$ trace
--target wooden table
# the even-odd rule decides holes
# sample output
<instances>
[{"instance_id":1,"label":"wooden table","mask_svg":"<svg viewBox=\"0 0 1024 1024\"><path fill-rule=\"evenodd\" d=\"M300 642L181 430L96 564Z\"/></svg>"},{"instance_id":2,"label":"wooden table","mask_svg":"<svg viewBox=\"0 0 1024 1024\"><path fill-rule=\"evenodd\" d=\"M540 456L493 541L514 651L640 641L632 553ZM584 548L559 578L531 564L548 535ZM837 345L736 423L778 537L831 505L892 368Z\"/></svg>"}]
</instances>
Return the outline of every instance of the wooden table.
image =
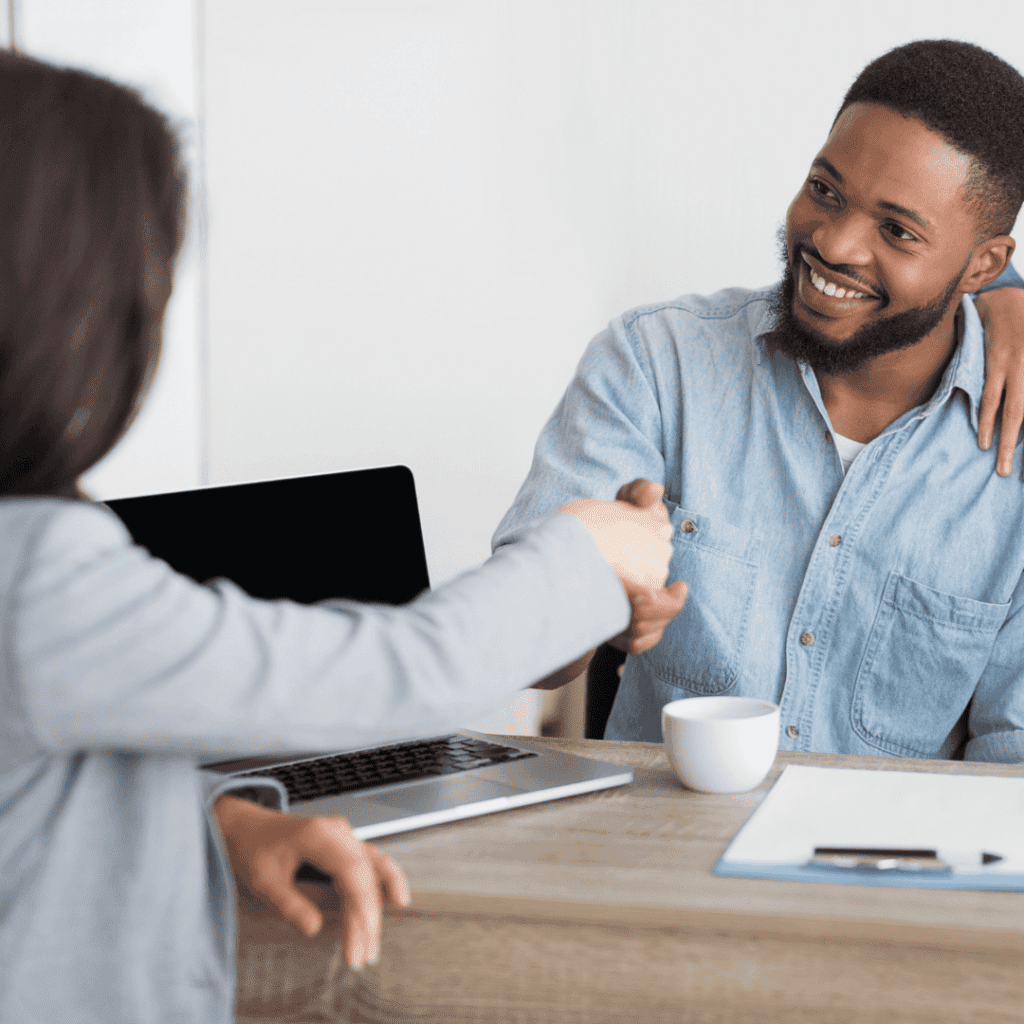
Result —
<instances>
[{"instance_id":1,"label":"wooden table","mask_svg":"<svg viewBox=\"0 0 1024 1024\"><path fill-rule=\"evenodd\" d=\"M787 763L1022 776L1024 767L824 755L781 754L764 784L749 794L711 797L682 789L657 744L549 739L534 742L634 767L632 786L409 833L378 843L404 866L414 891L410 909L386 914L381 962L358 973L346 969L339 952L336 899L327 887L309 886L329 917L321 936L309 942L242 897L239 926L239 1022L347 1021L455 1024L595 1024L605 1021L663 1024L883 1022L1018 1024L1024 1019L1024 894L879 888L714 877L710 868Z\"/></svg>"}]
</instances>

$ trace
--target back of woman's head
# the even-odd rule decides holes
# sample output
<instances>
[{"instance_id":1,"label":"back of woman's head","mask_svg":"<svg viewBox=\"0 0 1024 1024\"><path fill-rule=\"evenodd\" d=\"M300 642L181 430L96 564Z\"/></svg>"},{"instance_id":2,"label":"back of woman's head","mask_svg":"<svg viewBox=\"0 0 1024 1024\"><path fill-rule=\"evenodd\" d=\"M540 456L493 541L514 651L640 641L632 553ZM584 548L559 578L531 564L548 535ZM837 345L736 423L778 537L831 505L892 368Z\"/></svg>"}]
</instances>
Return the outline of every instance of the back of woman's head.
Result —
<instances>
[{"instance_id":1,"label":"back of woman's head","mask_svg":"<svg viewBox=\"0 0 1024 1024\"><path fill-rule=\"evenodd\" d=\"M57 68L0 50L0 495L77 495L76 479L112 447L130 424L154 374L160 350L163 317L184 232L187 186L178 143L166 120L131 90L79 70Z\"/></svg>"}]
</instances>

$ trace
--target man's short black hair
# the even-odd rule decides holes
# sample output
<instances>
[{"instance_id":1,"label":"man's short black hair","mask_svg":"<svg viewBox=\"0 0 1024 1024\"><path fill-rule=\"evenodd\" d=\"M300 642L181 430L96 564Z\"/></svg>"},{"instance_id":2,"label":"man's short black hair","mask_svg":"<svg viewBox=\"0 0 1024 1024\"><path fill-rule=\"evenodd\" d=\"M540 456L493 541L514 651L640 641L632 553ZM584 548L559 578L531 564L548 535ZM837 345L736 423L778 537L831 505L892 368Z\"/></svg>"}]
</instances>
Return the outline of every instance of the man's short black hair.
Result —
<instances>
[{"instance_id":1,"label":"man's short black hair","mask_svg":"<svg viewBox=\"0 0 1024 1024\"><path fill-rule=\"evenodd\" d=\"M1024 198L1024 79L1012 66L983 48L954 40L921 40L893 49L869 64L856 79L843 100L839 114L856 101L881 104L906 117L916 118L959 151L975 159L967 180L967 192L978 216L981 240L1010 232Z\"/></svg>"}]
</instances>

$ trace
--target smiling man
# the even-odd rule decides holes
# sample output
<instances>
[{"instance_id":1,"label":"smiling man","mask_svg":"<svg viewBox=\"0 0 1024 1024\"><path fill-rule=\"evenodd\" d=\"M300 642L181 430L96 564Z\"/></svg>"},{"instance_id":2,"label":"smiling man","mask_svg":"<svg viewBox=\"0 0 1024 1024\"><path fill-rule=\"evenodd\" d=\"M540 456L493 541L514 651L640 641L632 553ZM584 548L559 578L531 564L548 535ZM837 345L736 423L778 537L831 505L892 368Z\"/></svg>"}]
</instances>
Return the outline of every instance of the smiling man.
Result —
<instances>
[{"instance_id":1,"label":"smiling man","mask_svg":"<svg viewBox=\"0 0 1024 1024\"><path fill-rule=\"evenodd\" d=\"M686 580L690 598L655 648L628 658L605 737L660 741L660 707L681 697L715 694L757 696L781 704L783 749L1024 762L1024 488L997 475L976 441L985 367L984 337L973 294L995 286L1023 284L1010 266L1013 222L1024 198L1024 79L1006 63L976 46L927 40L893 50L868 66L855 82L788 213L783 238L783 284L760 292L735 288L636 309L613 322L588 348L569 388L539 439L531 472L494 537L495 547L519 540L529 525L569 499L613 495L624 480L642 476L664 483L675 539L670 578Z\"/></svg>"}]
</instances>

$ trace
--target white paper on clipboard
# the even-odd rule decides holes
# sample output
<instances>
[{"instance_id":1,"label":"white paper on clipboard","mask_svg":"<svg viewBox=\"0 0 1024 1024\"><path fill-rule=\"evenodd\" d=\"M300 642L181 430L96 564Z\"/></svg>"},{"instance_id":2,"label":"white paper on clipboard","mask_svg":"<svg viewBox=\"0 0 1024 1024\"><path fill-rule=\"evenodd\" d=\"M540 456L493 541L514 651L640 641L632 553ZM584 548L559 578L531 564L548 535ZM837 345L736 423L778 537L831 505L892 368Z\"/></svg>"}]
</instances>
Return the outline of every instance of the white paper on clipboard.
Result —
<instances>
[{"instance_id":1,"label":"white paper on clipboard","mask_svg":"<svg viewBox=\"0 0 1024 1024\"><path fill-rule=\"evenodd\" d=\"M729 845L715 868L715 873L797 879L816 847L870 848L930 848L963 856L988 852L1005 858L977 873L1017 888L1012 876L1024 878L1024 778L879 770L828 768L788 765L767 796ZM913 879L902 879L899 884L925 884ZM755 870L758 865L768 869L763 873Z\"/></svg>"}]
</instances>

